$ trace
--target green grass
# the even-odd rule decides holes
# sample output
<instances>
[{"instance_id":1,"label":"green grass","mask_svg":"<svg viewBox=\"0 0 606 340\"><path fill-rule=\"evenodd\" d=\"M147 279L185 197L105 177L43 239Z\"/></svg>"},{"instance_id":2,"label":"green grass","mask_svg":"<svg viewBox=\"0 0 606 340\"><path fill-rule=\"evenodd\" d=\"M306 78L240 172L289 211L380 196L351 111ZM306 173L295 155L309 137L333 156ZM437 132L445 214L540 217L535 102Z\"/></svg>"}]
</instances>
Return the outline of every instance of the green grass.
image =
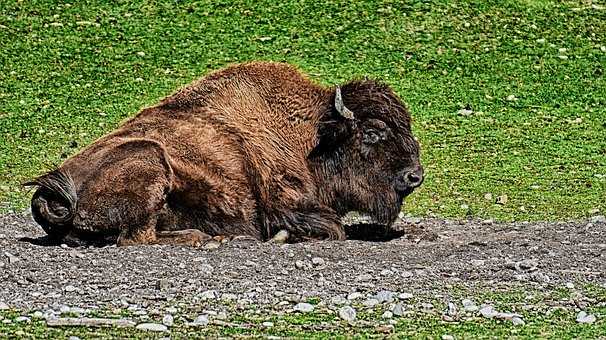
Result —
<instances>
[{"instance_id":1,"label":"green grass","mask_svg":"<svg viewBox=\"0 0 606 340\"><path fill-rule=\"evenodd\" d=\"M443 322L439 316L421 313L413 316L400 318L392 330L386 333L375 326L351 325L339 320L332 314L313 313L304 315L295 314L277 318L268 318L275 324L269 328L261 326L262 321L239 317L229 326L219 326L213 325L203 328L189 328L179 324L171 328L171 337L176 338L196 338L226 336L275 336L305 338L350 337L375 337L389 335L397 337L428 338L437 339L446 334L461 338L508 338L512 337L529 338L556 338L560 339L579 338L597 338L606 336L605 307L591 309L590 312L601 317L594 325L579 324L575 321L576 313L569 311L556 311L547 316L540 313L521 313L526 323L522 326L514 326L511 322L480 317L452 322ZM44 321L35 319L30 323L0 324L0 337L9 337L63 338L71 336L78 336L82 338L148 338L152 336L161 337L167 333L149 333L132 329L69 327L53 328L47 327ZM19 315L14 312L1 312L0 316L11 320ZM367 319L371 318L380 319L379 315L362 314L360 318ZM324 326L319 324L324 321Z\"/></svg>"},{"instance_id":2,"label":"green grass","mask_svg":"<svg viewBox=\"0 0 606 340\"><path fill-rule=\"evenodd\" d=\"M468 217L491 217L503 220L532 220L581 218L589 215L590 208L606 211L606 85L606 10L580 1L348 1L217 1L75 2L71 4L42 1L0 1L0 210L24 209L29 195L18 183L49 170L132 115L194 79L230 63L259 59L292 62L324 85L366 75L388 81L410 107L414 117L414 129L422 144L427 177L424 187L408 199L405 210L419 216ZM457 114L460 108L471 108L475 113L469 117ZM495 204L496 196L508 195L506 205ZM484 199L486 193L492 193L492 200ZM518 100L506 100L511 94Z\"/></svg>"}]
</instances>

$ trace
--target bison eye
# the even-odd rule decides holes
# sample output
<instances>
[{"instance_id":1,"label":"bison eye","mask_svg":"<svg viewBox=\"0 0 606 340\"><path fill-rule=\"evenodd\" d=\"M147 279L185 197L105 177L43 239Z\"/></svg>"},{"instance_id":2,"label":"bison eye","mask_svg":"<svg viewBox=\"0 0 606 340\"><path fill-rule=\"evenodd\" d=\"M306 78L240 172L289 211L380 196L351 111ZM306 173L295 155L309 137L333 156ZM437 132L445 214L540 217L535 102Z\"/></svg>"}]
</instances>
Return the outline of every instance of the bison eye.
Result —
<instances>
[{"instance_id":1,"label":"bison eye","mask_svg":"<svg viewBox=\"0 0 606 340\"><path fill-rule=\"evenodd\" d=\"M367 130L365 131L364 132L363 139L363 143L368 144L372 144L376 143L381 139L381 135L377 131L373 130Z\"/></svg>"}]
</instances>

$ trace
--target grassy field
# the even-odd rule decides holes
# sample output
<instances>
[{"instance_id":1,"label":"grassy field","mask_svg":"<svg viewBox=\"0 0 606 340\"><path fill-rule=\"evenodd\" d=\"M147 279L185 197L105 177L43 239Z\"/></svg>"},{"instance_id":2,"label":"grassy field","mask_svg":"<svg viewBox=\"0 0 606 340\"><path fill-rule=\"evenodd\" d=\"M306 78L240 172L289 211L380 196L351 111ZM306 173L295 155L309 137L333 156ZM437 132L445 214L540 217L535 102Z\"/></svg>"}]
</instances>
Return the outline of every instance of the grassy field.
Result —
<instances>
[{"instance_id":1,"label":"grassy field","mask_svg":"<svg viewBox=\"0 0 606 340\"><path fill-rule=\"evenodd\" d=\"M532 220L580 218L606 210L606 8L586 1L383 1L379 2L233 1L93 2L1 1L0 25L0 209L4 211L25 208L29 194L18 183L50 169L133 114L207 72L232 63L258 59L291 62L325 85L367 75L387 81L409 105L414 116L414 130L422 143L427 179L423 187L408 200L405 209L414 215L425 216L496 218L502 220ZM495 201L504 195L508 197L503 205Z\"/></svg>"}]
</instances>

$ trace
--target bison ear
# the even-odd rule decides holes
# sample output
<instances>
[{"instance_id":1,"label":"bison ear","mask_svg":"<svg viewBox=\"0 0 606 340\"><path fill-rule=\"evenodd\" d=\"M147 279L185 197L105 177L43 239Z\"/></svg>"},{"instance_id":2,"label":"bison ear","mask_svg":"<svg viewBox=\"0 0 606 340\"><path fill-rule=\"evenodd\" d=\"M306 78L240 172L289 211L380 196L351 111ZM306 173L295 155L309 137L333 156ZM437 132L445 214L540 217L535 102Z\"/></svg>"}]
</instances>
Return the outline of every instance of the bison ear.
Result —
<instances>
[{"instance_id":1,"label":"bison ear","mask_svg":"<svg viewBox=\"0 0 606 340\"><path fill-rule=\"evenodd\" d=\"M337 86L335 93L335 99L334 106L337 112L343 117L349 119L354 119L354 115L352 111L350 110L344 105L341 92L341 88Z\"/></svg>"}]
</instances>

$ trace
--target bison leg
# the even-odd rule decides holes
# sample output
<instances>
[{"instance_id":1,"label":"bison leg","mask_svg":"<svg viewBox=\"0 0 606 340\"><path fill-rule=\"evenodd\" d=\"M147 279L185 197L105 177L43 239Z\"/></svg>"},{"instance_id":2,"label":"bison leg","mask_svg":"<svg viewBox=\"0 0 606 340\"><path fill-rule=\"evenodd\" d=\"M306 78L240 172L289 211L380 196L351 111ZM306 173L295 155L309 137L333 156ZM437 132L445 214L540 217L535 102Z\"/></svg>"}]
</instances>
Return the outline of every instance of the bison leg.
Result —
<instances>
[{"instance_id":1,"label":"bison leg","mask_svg":"<svg viewBox=\"0 0 606 340\"><path fill-rule=\"evenodd\" d=\"M306 204L293 211L285 211L268 215L267 214L265 219L267 235L264 236L266 240L271 239L274 235L282 230L287 232L288 242L297 242L309 240L345 240L346 236L342 225L340 219L334 211L329 208L314 204Z\"/></svg>"},{"instance_id":2,"label":"bison leg","mask_svg":"<svg viewBox=\"0 0 606 340\"><path fill-rule=\"evenodd\" d=\"M156 232L156 244L163 244L186 245L190 246L197 247L202 245L213 238L209 235L204 233L199 230L195 229L185 229L187 230L172 231L168 231Z\"/></svg>"}]
</instances>

